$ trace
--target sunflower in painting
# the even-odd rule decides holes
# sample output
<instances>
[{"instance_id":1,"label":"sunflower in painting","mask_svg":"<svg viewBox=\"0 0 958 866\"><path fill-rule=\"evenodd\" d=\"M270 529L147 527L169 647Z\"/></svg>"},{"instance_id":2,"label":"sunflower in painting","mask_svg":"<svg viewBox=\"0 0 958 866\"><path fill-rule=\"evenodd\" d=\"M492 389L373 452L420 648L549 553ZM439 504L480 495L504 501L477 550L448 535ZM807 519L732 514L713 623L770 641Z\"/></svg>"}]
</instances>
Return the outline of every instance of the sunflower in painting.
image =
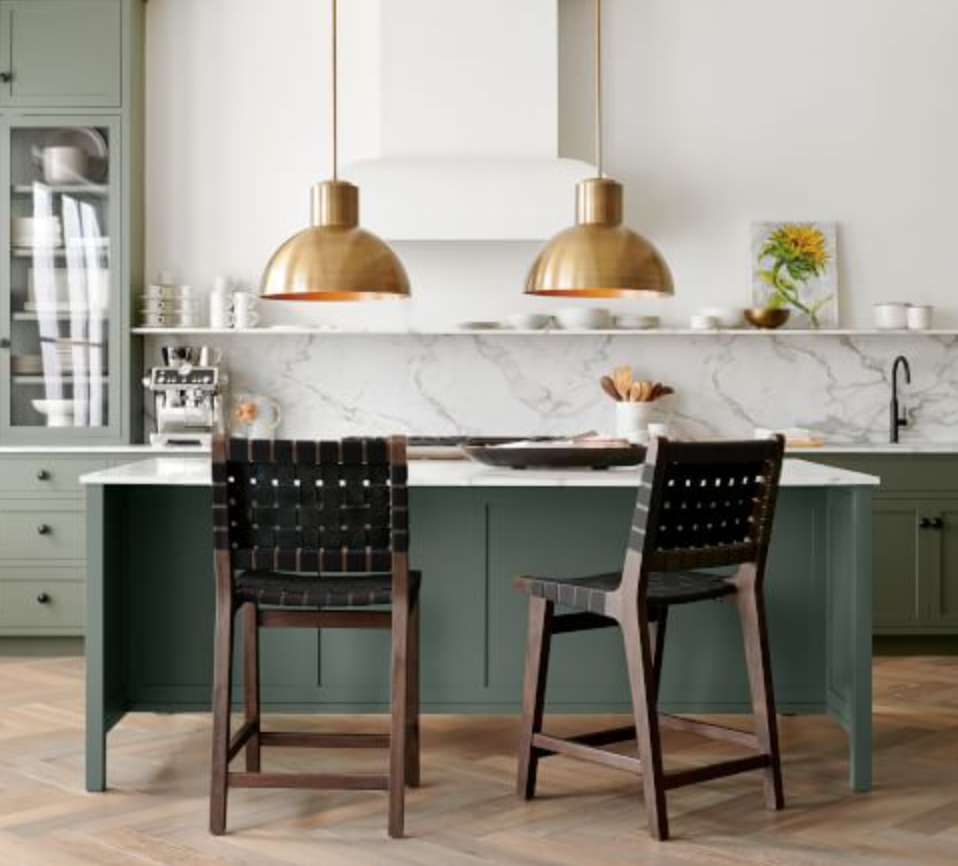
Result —
<instances>
[{"instance_id":1,"label":"sunflower in painting","mask_svg":"<svg viewBox=\"0 0 958 866\"><path fill-rule=\"evenodd\" d=\"M784 224L771 231L763 244L759 253L760 262L769 266L759 271L760 279L773 290L768 302L771 307L791 307L805 314L813 328L818 328L820 324L818 314L832 299L831 295L811 302L803 299L801 289L814 279L825 275L831 262L831 257L824 232L817 226L810 224Z\"/></svg>"}]
</instances>

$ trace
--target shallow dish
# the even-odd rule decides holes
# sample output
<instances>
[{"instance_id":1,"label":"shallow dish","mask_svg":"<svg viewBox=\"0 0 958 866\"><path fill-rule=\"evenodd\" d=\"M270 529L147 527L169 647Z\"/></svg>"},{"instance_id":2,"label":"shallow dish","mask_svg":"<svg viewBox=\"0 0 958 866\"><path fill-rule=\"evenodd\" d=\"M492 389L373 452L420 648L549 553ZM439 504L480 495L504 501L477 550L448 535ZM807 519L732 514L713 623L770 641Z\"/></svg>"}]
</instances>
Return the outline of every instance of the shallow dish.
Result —
<instances>
[{"instance_id":1,"label":"shallow dish","mask_svg":"<svg viewBox=\"0 0 958 866\"><path fill-rule=\"evenodd\" d=\"M489 445L471 440L460 447L468 457L478 463L499 468L524 469L536 468L551 469L586 468L600 470L615 467L626 467L639 465L644 461L646 452L645 445L603 444L598 441L578 445L550 444L547 440L540 443L521 441L515 445L507 443Z\"/></svg>"},{"instance_id":2,"label":"shallow dish","mask_svg":"<svg viewBox=\"0 0 958 866\"><path fill-rule=\"evenodd\" d=\"M518 330L542 330L548 328L554 321L552 316L544 314L526 313L519 313L508 316L506 320L507 324L512 328Z\"/></svg>"}]
</instances>

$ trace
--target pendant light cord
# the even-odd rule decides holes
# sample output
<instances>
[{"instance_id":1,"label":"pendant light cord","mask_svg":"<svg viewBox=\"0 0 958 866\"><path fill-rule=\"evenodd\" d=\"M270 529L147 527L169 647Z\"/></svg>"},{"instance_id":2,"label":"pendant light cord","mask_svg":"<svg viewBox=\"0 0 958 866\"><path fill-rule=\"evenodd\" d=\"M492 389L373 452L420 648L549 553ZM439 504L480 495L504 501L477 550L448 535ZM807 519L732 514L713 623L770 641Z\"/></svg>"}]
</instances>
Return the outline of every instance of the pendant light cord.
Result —
<instances>
[{"instance_id":1,"label":"pendant light cord","mask_svg":"<svg viewBox=\"0 0 958 866\"><path fill-rule=\"evenodd\" d=\"M602 110L602 45L601 22L601 0L594 0L594 34L595 68L594 82L595 88L595 152L597 169L599 178L604 177L603 166Z\"/></svg>"},{"instance_id":2,"label":"pendant light cord","mask_svg":"<svg viewBox=\"0 0 958 866\"><path fill-rule=\"evenodd\" d=\"M338 181L338 59L337 55L338 47L338 5L337 0L332 0L331 57L332 75L332 176L334 181Z\"/></svg>"}]
</instances>

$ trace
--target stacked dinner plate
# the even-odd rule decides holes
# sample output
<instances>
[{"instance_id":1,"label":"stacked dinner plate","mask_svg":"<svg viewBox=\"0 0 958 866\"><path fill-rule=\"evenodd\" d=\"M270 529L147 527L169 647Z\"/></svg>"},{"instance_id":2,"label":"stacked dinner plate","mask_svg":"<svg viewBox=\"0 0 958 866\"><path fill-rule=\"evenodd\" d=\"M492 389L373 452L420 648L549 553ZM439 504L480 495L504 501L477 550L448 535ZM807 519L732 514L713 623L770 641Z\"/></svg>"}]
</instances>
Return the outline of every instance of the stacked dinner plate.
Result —
<instances>
[{"instance_id":1,"label":"stacked dinner plate","mask_svg":"<svg viewBox=\"0 0 958 866\"><path fill-rule=\"evenodd\" d=\"M200 319L200 300L192 286L162 283L149 286L146 291L140 298L140 321L142 327L160 329L199 327L202 323Z\"/></svg>"}]
</instances>

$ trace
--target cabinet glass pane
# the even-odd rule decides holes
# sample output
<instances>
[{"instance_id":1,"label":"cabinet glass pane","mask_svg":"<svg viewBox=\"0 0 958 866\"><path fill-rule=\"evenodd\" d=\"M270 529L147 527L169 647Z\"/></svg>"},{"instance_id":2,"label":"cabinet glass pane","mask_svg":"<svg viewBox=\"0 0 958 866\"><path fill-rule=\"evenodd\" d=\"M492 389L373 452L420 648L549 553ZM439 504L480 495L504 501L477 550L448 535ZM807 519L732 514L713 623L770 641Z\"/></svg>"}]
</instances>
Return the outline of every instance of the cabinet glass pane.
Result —
<instances>
[{"instance_id":1,"label":"cabinet glass pane","mask_svg":"<svg viewBox=\"0 0 958 866\"><path fill-rule=\"evenodd\" d=\"M110 184L110 132L106 127L22 127L11 128L9 146L9 192L10 358L9 419L13 428L53 427L76 428L102 428L110 423L109 387L110 319L117 314L112 269L111 230L116 222Z\"/></svg>"}]
</instances>

